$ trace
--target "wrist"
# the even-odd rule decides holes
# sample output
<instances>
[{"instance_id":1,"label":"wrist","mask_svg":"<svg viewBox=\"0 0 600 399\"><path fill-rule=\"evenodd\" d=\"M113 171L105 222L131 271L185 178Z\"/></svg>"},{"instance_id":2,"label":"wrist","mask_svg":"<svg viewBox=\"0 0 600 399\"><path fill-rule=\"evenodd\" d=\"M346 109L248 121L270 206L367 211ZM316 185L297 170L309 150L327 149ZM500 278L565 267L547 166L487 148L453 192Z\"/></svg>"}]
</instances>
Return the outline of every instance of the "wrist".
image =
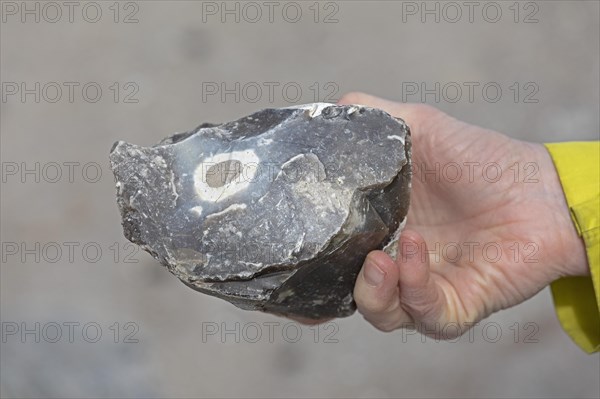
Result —
<instances>
[{"instance_id":1,"label":"wrist","mask_svg":"<svg viewBox=\"0 0 600 399\"><path fill-rule=\"evenodd\" d=\"M552 214L548 216L553 219L554 228L547 233L553 237L548 241L549 245L545 249L548 253L548 258L556 272L554 277L579 276L585 276L590 274L584 241L579 235L572 219L569 207L558 172L548 151L543 144L527 143L530 147L540 171L539 191L542 197L547 202Z\"/></svg>"}]
</instances>

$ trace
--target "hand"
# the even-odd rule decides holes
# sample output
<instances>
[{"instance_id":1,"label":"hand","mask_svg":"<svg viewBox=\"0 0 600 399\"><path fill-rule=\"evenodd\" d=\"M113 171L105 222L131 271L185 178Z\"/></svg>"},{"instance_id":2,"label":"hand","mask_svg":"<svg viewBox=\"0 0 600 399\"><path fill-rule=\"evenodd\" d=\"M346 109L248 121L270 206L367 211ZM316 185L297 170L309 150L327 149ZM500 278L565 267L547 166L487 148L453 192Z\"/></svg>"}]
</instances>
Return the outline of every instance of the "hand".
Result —
<instances>
[{"instance_id":1,"label":"hand","mask_svg":"<svg viewBox=\"0 0 600 399\"><path fill-rule=\"evenodd\" d=\"M339 104L359 104L382 109L394 116L404 119L411 129L413 170L411 201L406 227L401 235L396 262L382 251L373 251L368 255L355 285L354 296L359 310L367 320L380 330L389 331L404 327L414 328L427 335L443 339L451 339L465 332L469 326L497 311L521 303L561 276L589 274L584 244L576 233L553 162L543 145L519 141L499 133L461 122L434 108L423 104L402 104L359 93L349 93L340 100ZM462 327L443 329L450 324Z\"/></svg>"}]
</instances>

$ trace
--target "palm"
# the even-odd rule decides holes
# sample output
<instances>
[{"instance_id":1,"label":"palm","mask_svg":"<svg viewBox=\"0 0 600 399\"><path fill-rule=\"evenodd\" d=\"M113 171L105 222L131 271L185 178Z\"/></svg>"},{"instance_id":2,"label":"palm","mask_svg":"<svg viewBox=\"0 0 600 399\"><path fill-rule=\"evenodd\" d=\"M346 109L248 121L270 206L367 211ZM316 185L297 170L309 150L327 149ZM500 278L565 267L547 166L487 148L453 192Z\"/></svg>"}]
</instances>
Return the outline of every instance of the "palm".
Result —
<instances>
[{"instance_id":1,"label":"palm","mask_svg":"<svg viewBox=\"0 0 600 399\"><path fill-rule=\"evenodd\" d=\"M527 264L539 262L539 215L547 212L535 203L519 203L522 191L531 189L530 185L540 184L534 163L523 162L522 154L514 154L513 140L493 132L483 130L447 117L426 128L438 132L418 132L414 137L413 155L414 177L407 228L420 232L427 244L433 277L444 292L447 306L445 319L459 323L476 321L494 311L514 305L533 295L545 285L536 275L528 275Z\"/></svg>"}]
</instances>

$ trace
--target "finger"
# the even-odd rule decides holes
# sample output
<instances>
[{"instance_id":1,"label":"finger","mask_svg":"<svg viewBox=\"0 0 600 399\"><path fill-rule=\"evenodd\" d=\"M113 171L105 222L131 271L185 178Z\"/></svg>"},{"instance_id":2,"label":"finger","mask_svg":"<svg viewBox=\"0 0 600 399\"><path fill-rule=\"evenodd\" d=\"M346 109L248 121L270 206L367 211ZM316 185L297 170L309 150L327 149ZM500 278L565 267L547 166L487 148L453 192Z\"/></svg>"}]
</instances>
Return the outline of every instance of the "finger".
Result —
<instances>
[{"instance_id":1,"label":"finger","mask_svg":"<svg viewBox=\"0 0 600 399\"><path fill-rule=\"evenodd\" d=\"M429 329L438 324L444 311L444 295L442 290L436 282L431 272L426 243L421 235L415 231L405 230L400 237L400 255L397 260L399 272L399 298L401 307L410 315L415 322L417 329L427 328Z\"/></svg>"},{"instance_id":2,"label":"finger","mask_svg":"<svg viewBox=\"0 0 600 399\"><path fill-rule=\"evenodd\" d=\"M344 95L338 100L338 104L345 105L357 104L358 105L364 105L370 107L382 109L389 113L399 110L401 105L406 105L410 107L411 104L402 104L375 96L364 93L358 92L351 92Z\"/></svg>"},{"instance_id":3,"label":"finger","mask_svg":"<svg viewBox=\"0 0 600 399\"><path fill-rule=\"evenodd\" d=\"M426 128L428 123L431 123L432 120L445 114L435 108L425 104L415 103L401 103L388 100L364 93L358 92L351 92L344 95L339 99L338 104L343 105L357 104L381 109L387 112L392 116L403 119L411 129L413 135Z\"/></svg>"},{"instance_id":4,"label":"finger","mask_svg":"<svg viewBox=\"0 0 600 399\"><path fill-rule=\"evenodd\" d=\"M410 321L409 317L400 306L398 286L399 270L397 265L387 254L382 251L372 251L367 257L360 272L355 285L354 296L359 311L364 317L368 321L377 328L383 331L391 331Z\"/></svg>"}]
</instances>

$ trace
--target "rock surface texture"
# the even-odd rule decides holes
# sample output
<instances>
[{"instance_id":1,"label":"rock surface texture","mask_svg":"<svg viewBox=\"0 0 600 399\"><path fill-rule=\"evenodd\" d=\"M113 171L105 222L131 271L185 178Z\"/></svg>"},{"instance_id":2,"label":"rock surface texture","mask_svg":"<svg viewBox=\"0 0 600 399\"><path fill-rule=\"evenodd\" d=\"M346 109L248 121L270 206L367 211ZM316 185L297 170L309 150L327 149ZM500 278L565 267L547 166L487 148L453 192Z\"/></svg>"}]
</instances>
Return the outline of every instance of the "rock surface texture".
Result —
<instances>
[{"instance_id":1,"label":"rock surface texture","mask_svg":"<svg viewBox=\"0 0 600 399\"><path fill-rule=\"evenodd\" d=\"M354 105L346 106L316 103L295 107L263 110L230 123L202 125L191 132L176 134L151 147L143 147L119 141L111 149L110 160L116 181L118 204L126 237L147 251L187 285L196 290L225 299L239 307L296 317L317 319L348 316L354 312L353 287L365 257L369 251L386 247L391 250L408 212L410 184L410 133L406 124L381 110Z\"/></svg>"}]
</instances>

